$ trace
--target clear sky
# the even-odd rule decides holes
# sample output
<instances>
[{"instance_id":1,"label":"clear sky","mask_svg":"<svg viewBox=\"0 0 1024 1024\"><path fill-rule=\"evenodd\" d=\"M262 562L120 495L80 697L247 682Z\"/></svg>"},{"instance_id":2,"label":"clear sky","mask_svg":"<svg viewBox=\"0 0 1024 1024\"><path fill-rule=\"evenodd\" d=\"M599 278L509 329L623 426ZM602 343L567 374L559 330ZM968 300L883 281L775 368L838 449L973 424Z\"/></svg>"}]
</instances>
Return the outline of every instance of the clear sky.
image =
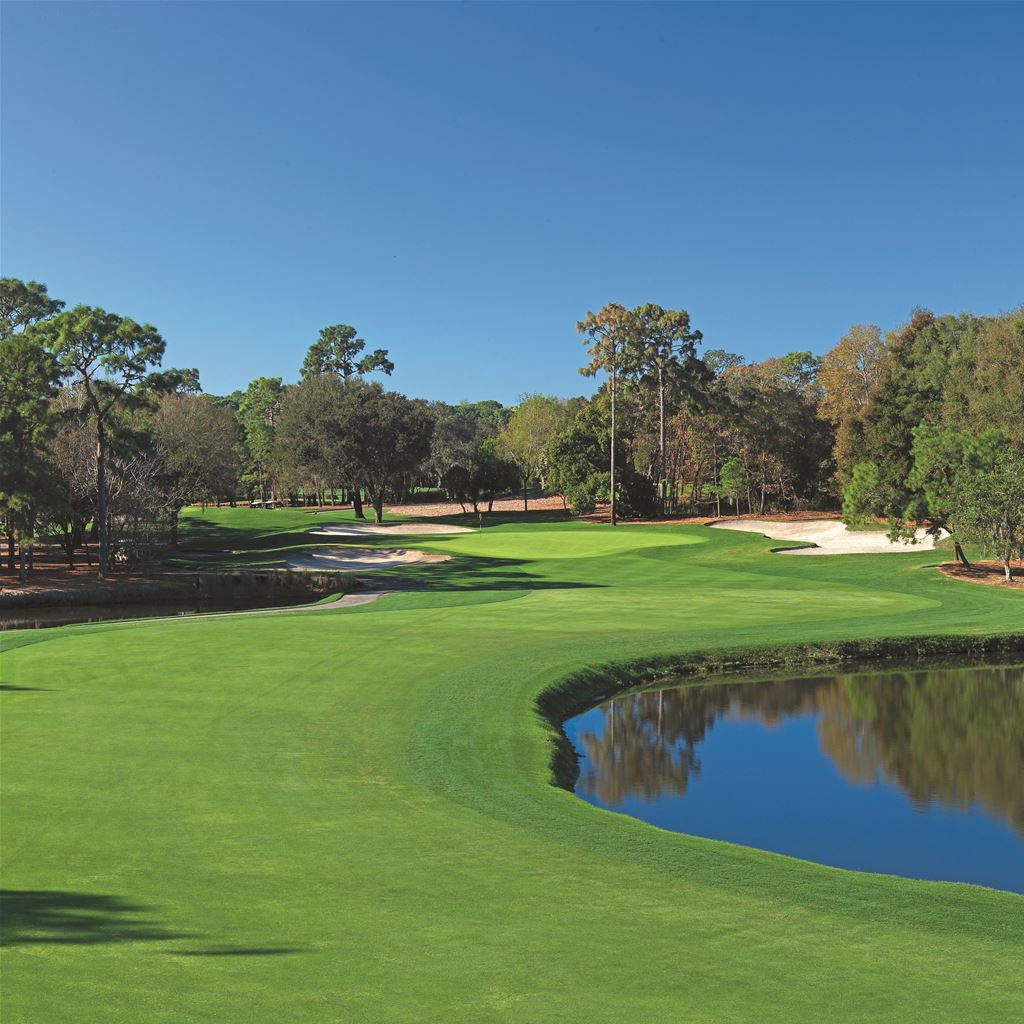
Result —
<instances>
[{"instance_id":1,"label":"clear sky","mask_svg":"<svg viewBox=\"0 0 1024 1024\"><path fill-rule=\"evenodd\" d=\"M3 3L2 273L47 282L53 295L154 322L168 341L167 365L198 366L206 389L223 394L261 374L295 379L305 350L326 323L353 323L371 347L391 349L395 387L417 397L514 401L521 392L586 393L576 319L608 301L687 308L709 347L725 347L755 358L797 349L826 350L852 322L897 323L917 304L944 311L1000 312L1024 302L1024 5L1018 4L421 4Z\"/></svg>"}]
</instances>

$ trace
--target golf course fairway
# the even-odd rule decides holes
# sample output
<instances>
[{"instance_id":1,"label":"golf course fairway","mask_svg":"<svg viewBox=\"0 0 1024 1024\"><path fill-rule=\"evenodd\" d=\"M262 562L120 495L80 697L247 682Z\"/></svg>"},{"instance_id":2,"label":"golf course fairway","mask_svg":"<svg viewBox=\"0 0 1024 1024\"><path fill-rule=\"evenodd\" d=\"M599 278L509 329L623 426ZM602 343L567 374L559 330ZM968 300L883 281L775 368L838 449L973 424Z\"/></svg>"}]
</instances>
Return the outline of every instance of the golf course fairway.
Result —
<instances>
[{"instance_id":1,"label":"golf course fairway","mask_svg":"<svg viewBox=\"0 0 1024 1024\"><path fill-rule=\"evenodd\" d=\"M481 533L402 537L401 546L446 554L451 560L375 573L373 587L407 586L371 604L348 609L97 624L2 635L3 880L6 889L3 1016L10 1024L197 1022L678 1022L1006 1022L1024 1019L1024 897L982 888L849 872L666 831L592 807L551 782L558 733L537 709L537 698L573 674L697 653L890 638L1024 633L1022 595L951 580L934 568L942 553L781 558L764 537L691 526L610 526L522 520L491 524ZM184 539L267 552L296 550L311 522L303 512L224 510L186 520Z\"/></svg>"}]
</instances>

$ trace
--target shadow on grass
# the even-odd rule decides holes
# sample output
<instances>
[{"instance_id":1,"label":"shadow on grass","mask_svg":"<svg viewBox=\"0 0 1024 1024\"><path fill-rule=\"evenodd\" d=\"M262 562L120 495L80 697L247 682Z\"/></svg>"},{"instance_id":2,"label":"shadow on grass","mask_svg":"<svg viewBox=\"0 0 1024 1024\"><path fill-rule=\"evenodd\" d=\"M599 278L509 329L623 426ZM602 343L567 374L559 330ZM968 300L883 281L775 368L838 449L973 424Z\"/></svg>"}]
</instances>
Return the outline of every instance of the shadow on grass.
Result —
<instances>
[{"instance_id":1,"label":"shadow on grass","mask_svg":"<svg viewBox=\"0 0 1024 1024\"><path fill-rule=\"evenodd\" d=\"M362 578L364 583L373 583L389 590L406 592L529 591L603 588L606 584L568 580L545 579L520 567L530 563L526 560L471 556L454 556L451 561L424 565L413 564L392 570L380 570Z\"/></svg>"},{"instance_id":2,"label":"shadow on grass","mask_svg":"<svg viewBox=\"0 0 1024 1024\"><path fill-rule=\"evenodd\" d=\"M574 517L569 510L553 509L537 510L531 509L526 512L521 511L513 512L509 511L482 513L483 530L503 525L521 525L525 523L548 523L573 521ZM443 516L432 516L425 522L449 525L458 525L475 528L482 518L472 511Z\"/></svg>"},{"instance_id":3,"label":"shadow on grass","mask_svg":"<svg viewBox=\"0 0 1024 1024\"><path fill-rule=\"evenodd\" d=\"M186 933L174 932L141 915L147 914L151 908L129 902L115 896L61 891L1 890L0 895L0 945L8 946L64 944L79 945L176 939L193 937Z\"/></svg>"},{"instance_id":4,"label":"shadow on grass","mask_svg":"<svg viewBox=\"0 0 1024 1024\"><path fill-rule=\"evenodd\" d=\"M13 684L0 684L0 692L55 692L47 688L42 688L26 686L21 686Z\"/></svg>"},{"instance_id":5,"label":"shadow on grass","mask_svg":"<svg viewBox=\"0 0 1024 1024\"><path fill-rule=\"evenodd\" d=\"M522 568L531 564L529 560L455 554L446 562L405 565L391 569L353 571L352 576L360 579L364 585L405 592L475 592L591 589L606 586L598 583L546 579ZM388 548L394 543L394 539L378 536L355 537L339 536L316 537L308 534L280 535L265 539L275 548L281 547L279 562L293 552L284 550L289 540L299 539L303 551L324 547L335 551L348 546L361 549ZM253 546L234 557L234 567L255 571L262 567L249 561L247 556L260 548ZM226 557L221 568L225 571L231 571L233 561Z\"/></svg>"},{"instance_id":6,"label":"shadow on grass","mask_svg":"<svg viewBox=\"0 0 1024 1024\"><path fill-rule=\"evenodd\" d=\"M308 532L332 524L332 512L324 512L321 517L311 516L309 522L300 527L275 531L272 520L256 526L237 526L191 517L181 523L180 554L200 555L221 552L230 549L251 551L325 542L335 544L339 542L364 543L375 540L386 541L388 536L369 534L348 536L340 535L318 538ZM531 510L525 513L498 512L484 513L482 519L485 529L503 525L521 525L525 523L569 522L573 517L567 510ZM475 528L481 519L475 513L467 512L447 516L431 517L421 520L386 516L382 525L414 525L417 521L428 525L455 525ZM372 515L361 521L333 514L334 521L347 525L375 526ZM406 539L419 535L403 534Z\"/></svg>"},{"instance_id":7,"label":"shadow on grass","mask_svg":"<svg viewBox=\"0 0 1024 1024\"><path fill-rule=\"evenodd\" d=\"M198 934L171 930L151 919L153 908L129 902L117 896L60 891L18 890L0 890L0 946L79 945L200 939ZM159 951L174 956L209 957L275 956L305 952L305 948L297 946L239 946L218 944L196 949L167 949Z\"/></svg>"}]
</instances>

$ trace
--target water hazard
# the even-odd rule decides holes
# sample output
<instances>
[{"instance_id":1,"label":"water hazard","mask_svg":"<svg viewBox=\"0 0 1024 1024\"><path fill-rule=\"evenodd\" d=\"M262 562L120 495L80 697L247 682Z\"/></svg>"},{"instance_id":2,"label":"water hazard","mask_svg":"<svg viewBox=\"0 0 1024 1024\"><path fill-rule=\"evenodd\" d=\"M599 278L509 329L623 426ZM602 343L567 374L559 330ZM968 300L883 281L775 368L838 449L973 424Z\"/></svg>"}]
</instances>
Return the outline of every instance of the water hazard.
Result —
<instances>
[{"instance_id":1,"label":"water hazard","mask_svg":"<svg viewBox=\"0 0 1024 1024\"><path fill-rule=\"evenodd\" d=\"M595 805L625 813L670 830L738 843L839 867L925 879L968 882L1024 893L1024 665L873 671L801 678L766 678L694 683L621 695L567 722L565 729L581 757L576 794Z\"/></svg>"},{"instance_id":2,"label":"water hazard","mask_svg":"<svg viewBox=\"0 0 1024 1024\"><path fill-rule=\"evenodd\" d=\"M42 607L6 608L0 611L0 631L54 627L64 625L125 619L196 615L308 604L314 599L306 595L294 597L279 597L253 596L246 598L123 603L73 605L56 607Z\"/></svg>"}]
</instances>

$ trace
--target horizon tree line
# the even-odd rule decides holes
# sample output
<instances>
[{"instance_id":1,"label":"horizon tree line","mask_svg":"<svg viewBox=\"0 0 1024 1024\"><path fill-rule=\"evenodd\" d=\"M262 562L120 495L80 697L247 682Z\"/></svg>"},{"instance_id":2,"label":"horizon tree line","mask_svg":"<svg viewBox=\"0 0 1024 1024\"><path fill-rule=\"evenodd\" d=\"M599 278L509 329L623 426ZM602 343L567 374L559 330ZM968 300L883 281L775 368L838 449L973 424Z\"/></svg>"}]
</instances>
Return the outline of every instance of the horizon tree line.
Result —
<instances>
[{"instance_id":1,"label":"horizon tree line","mask_svg":"<svg viewBox=\"0 0 1024 1024\"><path fill-rule=\"evenodd\" d=\"M389 377L395 368L387 348L370 349L350 324L327 325L309 346L295 384L260 376L227 397L204 394L196 369L162 369L166 343L155 327L93 307L67 309L38 282L0 279L0 509L6 542L4 569L23 578L32 572L34 547L44 539L58 543L72 566L79 550L102 576L176 544L179 511L190 503L349 504L361 519L367 502L380 522L387 503L430 494L482 515L499 495L519 494L528 511L531 490L558 495L574 515L605 509L613 526L621 517L744 514L841 507L848 523L885 520L894 539L912 537L916 525L953 534L958 558L969 541L999 555L1009 579L1024 542L1024 310L993 317L943 316L916 309L907 324L884 335L876 325L855 325L821 358L803 350L752 363L719 347L697 352L704 339L684 309L610 303L576 323L588 355L580 373L604 378L591 398L525 394L513 408L491 400L455 404L405 397L369 377Z\"/></svg>"}]
</instances>

